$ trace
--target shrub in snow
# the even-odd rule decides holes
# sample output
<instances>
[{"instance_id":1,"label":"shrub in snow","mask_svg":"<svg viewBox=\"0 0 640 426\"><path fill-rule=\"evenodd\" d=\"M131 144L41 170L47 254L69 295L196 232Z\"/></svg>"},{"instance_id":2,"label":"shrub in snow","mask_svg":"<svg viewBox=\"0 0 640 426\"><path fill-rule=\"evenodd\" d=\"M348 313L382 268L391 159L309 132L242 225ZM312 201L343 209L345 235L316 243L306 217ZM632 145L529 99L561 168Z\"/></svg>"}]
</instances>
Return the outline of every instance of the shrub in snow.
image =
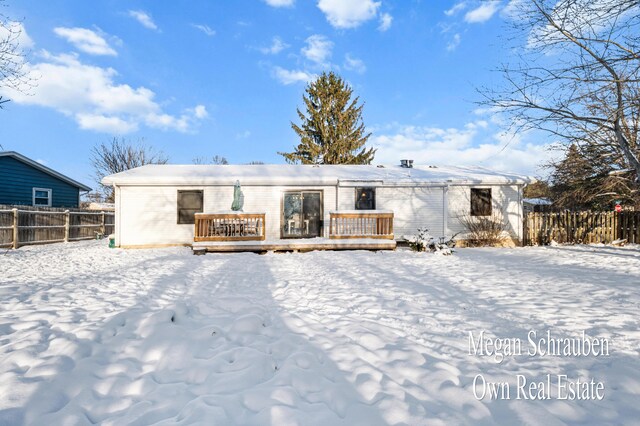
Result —
<instances>
[{"instance_id":1,"label":"shrub in snow","mask_svg":"<svg viewBox=\"0 0 640 426\"><path fill-rule=\"evenodd\" d=\"M494 209L490 216L472 216L469 214L462 215L459 219L460 224L465 228L467 232L466 241L467 245L479 247L486 246L499 246L504 240L507 227L502 214Z\"/></svg>"},{"instance_id":2,"label":"shrub in snow","mask_svg":"<svg viewBox=\"0 0 640 426\"><path fill-rule=\"evenodd\" d=\"M454 236L450 238L443 237L437 238L431 236L427 228L418 228L417 234L412 236L403 236L413 251L423 252L428 251L448 255L452 254L453 250L452 250L455 246Z\"/></svg>"}]
</instances>

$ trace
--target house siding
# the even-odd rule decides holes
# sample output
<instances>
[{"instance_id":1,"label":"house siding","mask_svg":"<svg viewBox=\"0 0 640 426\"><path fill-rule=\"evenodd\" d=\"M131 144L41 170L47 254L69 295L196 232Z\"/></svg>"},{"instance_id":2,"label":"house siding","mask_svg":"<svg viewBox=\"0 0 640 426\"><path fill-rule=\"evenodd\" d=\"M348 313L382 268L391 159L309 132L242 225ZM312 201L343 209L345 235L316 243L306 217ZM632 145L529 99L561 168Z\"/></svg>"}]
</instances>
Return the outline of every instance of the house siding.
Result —
<instances>
[{"instance_id":1,"label":"house siding","mask_svg":"<svg viewBox=\"0 0 640 426\"><path fill-rule=\"evenodd\" d=\"M203 190L204 212L212 212L229 211L233 198L233 186L122 186L116 192L116 204L119 208L116 217L116 244L123 246L134 246L176 244L189 244L193 242L194 224L177 224L177 190ZM244 200L243 211L250 213L265 212L266 230L266 239L280 239L282 193L286 191L305 190L321 190L323 194L323 236L328 236L329 212L335 209L335 186L243 186Z\"/></svg>"},{"instance_id":2,"label":"house siding","mask_svg":"<svg viewBox=\"0 0 640 426\"><path fill-rule=\"evenodd\" d=\"M470 199L471 188L491 188L492 192L492 210L499 213L505 221L507 226L506 231L513 237L519 240L522 240L522 224L521 187L517 185L482 185L459 186L450 186L448 193L448 217L447 219L449 234L454 234L458 233L458 239L464 239L466 236L464 227L461 223L461 219L470 214Z\"/></svg>"},{"instance_id":3,"label":"house siding","mask_svg":"<svg viewBox=\"0 0 640 426\"><path fill-rule=\"evenodd\" d=\"M424 186L422 187L386 187L378 188L376 195L376 208L383 210L392 210L394 214L394 233L397 240L405 235L415 235L418 228L427 228L432 235L439 236L443 233L443 187Z\"/></svg>"},{"instance_id":4,"label":"house siding","mask_svg":"<svg viewBox=\"0 0 640 426\"><path fill-rule=\"evenodd\" d=\"M410 187L402 186L378 186L374 183L369 184L365 183L357 186L376 187L376 210L390 210L394 212L394 234L397 240L404 235L415 235L418 228L427 228L434 235L440 236L444 231L443 208L443 187L431 186ZM339 187L338 210L353 210L355 206L355 195L356 187Z\"/></svg>"},{"instance_id":5,"label":"house siding","mask_svg":"<svg viewBox=\"0 0 640 426\"><path fill-rule=\"evenodd\" d=\"M52 190L52 207L78 207L79 197L79 188L69 184L40 170L38 170L10 156L0 157L0 204L23 205L33 206L33 188L44 188Z\"/></svg>"},{"instance_id":6,"label":"house siding","mask_svg":"<svg viewBox=\"0 0 640 426\"><path fill-rule=\"evenodd\" d=\"M381 186L361 184L357 186L376 186L376 209L381 210L390 210L394 212L394 233L397 240L406 235L414 235L419 227L426 227L433 236L450 236L460 231L458 238L464 238L464 233L458 217L470 210L469 197L471 187L492 187L492 200L495 208L501 211L508 222L509 232L521 239L521 224L520 187L516 185L440 186ZM116 190L116 244L123 246L137 246L177 244L189 244L193 242L194 224L177 225L177 190L203 190L204 212L229 211L233 197L233 185L220 186L119 186ZM329 212L337 210L353 210L355 206L355 186L260 186L249 185L241 187L244 194L244 211L252 213L266 213L266 238L270 240L281 239L282 194L286 191L303 190L321 190L323 194L323 236L328 238Z\"/></svg>"}]
</instances>

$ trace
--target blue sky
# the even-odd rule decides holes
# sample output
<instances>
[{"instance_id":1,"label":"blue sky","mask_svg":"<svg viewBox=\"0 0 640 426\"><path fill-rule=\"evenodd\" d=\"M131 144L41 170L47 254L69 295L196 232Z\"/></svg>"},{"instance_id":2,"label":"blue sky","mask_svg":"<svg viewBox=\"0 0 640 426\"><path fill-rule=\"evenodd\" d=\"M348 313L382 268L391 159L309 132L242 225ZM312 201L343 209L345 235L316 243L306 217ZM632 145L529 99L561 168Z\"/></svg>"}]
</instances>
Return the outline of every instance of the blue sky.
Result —
<instances>
[{"instance_id":1,"label":"blue sky","mask_svg":"<svg viewBox=\"0 0 640 426\"><path fill-rule=\"evenodd\" d=\"M29 68L37 84L25 95L0 88L0 94L13 99L0 113L0 142L6 150L16 150L95 188L89 159L91 147L119 135L134 141L144 138L146 144L164 152L172 163L191 163L195 157L225 156L232 163L260 162L283 163L277 151L290 151L298 141L291 127L307 81L326 69L336 71L347 80L365 103L364 121L372 136L369 144L378 148L375 163L397 163L400 158L413 158L417 163L475 165L532 174L540 173L536 166L546 154L546 140L535 134L505 134L508 124L503 116L478 108L476 88L500 84L500 76L490 70L512 59L512 49L505 45L505 27L511 17L509 1L331 0L244 0L106 1L62 0L52 2L7 0L4 12L22 27L21 45L28 53Z\"/></svg>"}]
</instances>

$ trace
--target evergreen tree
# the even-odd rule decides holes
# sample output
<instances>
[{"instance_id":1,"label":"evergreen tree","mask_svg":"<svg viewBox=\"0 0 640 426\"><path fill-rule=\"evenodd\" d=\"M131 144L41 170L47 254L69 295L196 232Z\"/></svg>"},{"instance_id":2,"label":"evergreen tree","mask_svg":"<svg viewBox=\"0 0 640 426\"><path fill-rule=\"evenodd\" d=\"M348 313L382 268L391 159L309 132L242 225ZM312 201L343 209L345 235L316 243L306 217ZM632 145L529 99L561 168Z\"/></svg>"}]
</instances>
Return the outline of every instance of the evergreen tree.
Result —
<instances>
[{"instance_id":1,"label":"evergreen tree","mask_svg":"<svg viewBox=\"0 0 640 426\"><path fill-rule=\"evenodd\" d=\"M551 187L551 195L556 207L574 210L586 210L609 211L614 207L616 201L620 201L627 206L633 206L639 204L637 186L634 180L632 171L616 168L613 164L603 161L604 156L595 146L587 147L592 149L581 149L574 143L568 149L563 159L551 165L552 171L550 179Z\"/></svg>"},{"instance_id":2,"label":"evergreen tree","mask_svg":"<svg viewBox=\"0 0 640 426\"><path fill-rule=\"evenodd\" d=\"M362 114L363 104L358 105L359 96L352 100L353 90L343 79L334 73L324 73L306 87L306 93L303 97L308 116L298 109L297 113L302 123L298 125L292 122L291 126L300 138L300 142L293 153L278 153L284 156L288 163L297 164L370 164L375 154L375 149L365 147L366 143L371 134L365 134L365 127L362 121Z\"/></svg>"}]
</instances>

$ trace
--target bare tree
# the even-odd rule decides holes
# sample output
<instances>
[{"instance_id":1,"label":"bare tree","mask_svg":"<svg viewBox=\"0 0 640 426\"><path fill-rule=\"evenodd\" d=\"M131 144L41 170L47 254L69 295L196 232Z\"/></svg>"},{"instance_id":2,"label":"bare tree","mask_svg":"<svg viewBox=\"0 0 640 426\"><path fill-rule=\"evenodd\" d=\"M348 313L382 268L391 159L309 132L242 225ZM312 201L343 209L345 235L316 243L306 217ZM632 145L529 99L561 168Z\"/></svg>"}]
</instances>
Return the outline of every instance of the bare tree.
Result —
<instances>
[{"instance_id":1,"label":"bare tree","mask_svg":"<svg viewBox=\"0 0 640 426\"><path fill-rule=\"evenodd\" d=\"M513 2L518 9L512 25L518 34L526 34L525 46L521 46L518 64L503 65L499 70L505 78L506 86L502 89L482 89L485 100L481 103L510 114L517 129L544 129L568 145L574 144L583 149L598 149L600 161L607 162L613 171L629 169L637 182L640 175L640 151L638 145L638 117L640 110L640 0L530 0L525 2Z\"/></svg>"},{"instance_id":2,"label":"bare tree","mask_svg":"<svg viewBox=\"0 0 640 426\"><path fill-rule=\"evenodd\" d=\"M123 138L119 139L114 137L110 142L104 143L93 147L91 151L91 162L94 169L94 175L97 183L100 185L105 201L110 202L114 202L114 197L113 188L102 184L101 181L105 176L121 172L148 164L167 164L168 158L161 152L156 152L151 148L144 145L144 141L140 140L135 146Z\"/></svg>"},{"instance_id":3,"label":"bare tree","mask_svg":"<svg viewBox=\"0 0 640 426\"><path fill-rule=\"evenodd\" d=\"M210 160L208 160L204 157L197 157L192 160L193 164L200 165L206 164L219 165L228 165L229 163L225 156L214 155Z\"/></svg>"},{"instance_id":4,"label":"bare tree","mask_svg":"<svg viewBox=\"0 0 640 426\"><path fill-rule=\"evenodd\" d=\"M7 88L19 91L24 93L34 86L34 80L29 76L26 66L26 54L20 45L20 40L23 30L21 24L11 19L0 11L0 89ZM4 95L0 95L0 109L8 100ZM5 7L4 0L0 0L0 8Z\"/></svg>"}]
</instances>

